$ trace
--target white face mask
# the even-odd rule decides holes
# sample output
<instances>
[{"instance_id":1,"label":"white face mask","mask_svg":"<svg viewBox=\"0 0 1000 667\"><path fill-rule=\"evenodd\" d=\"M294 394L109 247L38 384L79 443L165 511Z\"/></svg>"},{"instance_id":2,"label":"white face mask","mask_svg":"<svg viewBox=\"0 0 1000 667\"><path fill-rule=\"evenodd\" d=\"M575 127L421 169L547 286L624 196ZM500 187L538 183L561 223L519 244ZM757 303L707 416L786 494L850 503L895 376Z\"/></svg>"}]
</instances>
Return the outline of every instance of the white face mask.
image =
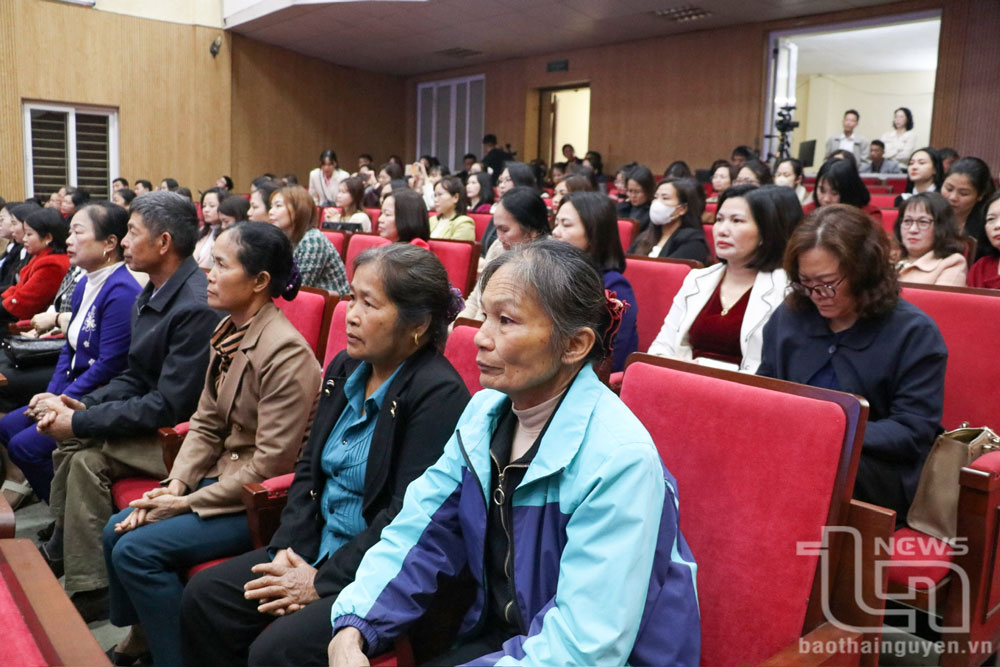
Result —
<instances>
[{"instance_id":1,"label":"white face mask","mask_svg":"<svg viewBox=\"0 0 1000 667\"><path fill-rule=\"evenodd\" d=\"M790 187L795 187L795 180L794 176L774 176L774 184L779 186Z\"/></svg>"},{"instance_id":2,"label":"white face mask","mask_svg":"<svg viewBox=\"0 0 1000 667\"><path fill-rule=\"evenodd\" d=\"M658 199L654 199L650 206L649 214L651 223L655 225L665 225L670 223L674 217L679 206L668 206Z\"/></svg>"}]
</instances>

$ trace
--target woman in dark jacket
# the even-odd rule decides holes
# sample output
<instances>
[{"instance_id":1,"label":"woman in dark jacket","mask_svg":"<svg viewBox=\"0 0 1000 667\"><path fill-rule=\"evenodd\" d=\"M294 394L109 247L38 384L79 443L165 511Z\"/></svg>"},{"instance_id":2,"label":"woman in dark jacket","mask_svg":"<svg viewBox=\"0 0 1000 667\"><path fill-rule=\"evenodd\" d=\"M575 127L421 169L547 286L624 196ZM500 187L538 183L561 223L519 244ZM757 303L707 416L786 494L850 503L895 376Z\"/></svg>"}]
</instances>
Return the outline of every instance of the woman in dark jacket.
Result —
<instances>
[{"instance_id":1,"label":"woman in dark jacket","mask_svg":"<svg viewBox=\"0 0 1000 667\"><path fill-rule=\"evenodd\" d=\"M637 220L640 224L640 231L645 231L650 223L650 207L656 187L656 183L653 175L649 168L641 165L636 165L627 171L625 175L626 195L627 199L617 205L617 217Z\"/></svg>"},{"instance_id":2,"label":"woman in dark jacket","mask_svg":"<svg viewBox=\"0 0 1000 667\"><path fill-rule=\"evenodd\" d=\"M791 236L783 263L794 291L784 305L778 308L765 327L762 358L757 374L862 395L870 407L854 492L857 499L896 510L898 520L903 521L914 495L922 466L941 427L947 348L933 319L899 297L899 283L890 259L888 238L859 208L842 204L831 204L810 215Z\"/></svg>"},{"instance_id":3,"label":"woman in dark jacket","mask_svg":"<svg viewBox=\"0 0 1000 667\"><path fill-rule=\"evenodd\" d=\"M446 271L433 254L412 245L394 244L367 251L356 259L347 319L348 347L329 364L310 436L296 470L279 527L268 548L250 552L200 573L185 588L181 622L186 664L299 664L325 662L325 650L332 632L330 609L340 591L352 581L360 560L399 511L408 484L438 459L470 396L459 375L440 353L460 301L449 289Z\"/></svg>"},{"instance_id":4,"label":"woman in dark jacket","mask_svg":"<svg viewBox=\"0 0 1000 667\"><path fill-rule=\"evenodd\" d=\"M701 219L704 206L698 194L699 184L692 179L680 178L661 181L657 186L649 211L650 225L635 239L628 253L653 257L683 259L692 259L705 264L709 254Z\"/></svg>"}]
</instances>

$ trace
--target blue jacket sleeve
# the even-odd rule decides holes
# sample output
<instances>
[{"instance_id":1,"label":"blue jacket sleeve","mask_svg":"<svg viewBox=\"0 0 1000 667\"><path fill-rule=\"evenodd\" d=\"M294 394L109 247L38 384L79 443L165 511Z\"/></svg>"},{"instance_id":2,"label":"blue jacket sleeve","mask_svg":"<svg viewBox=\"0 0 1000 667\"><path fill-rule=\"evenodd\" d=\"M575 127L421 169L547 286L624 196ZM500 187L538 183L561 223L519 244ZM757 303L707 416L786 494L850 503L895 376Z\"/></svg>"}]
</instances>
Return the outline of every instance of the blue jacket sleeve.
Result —
<instances>
[{"instance_id":1,"label":"blue jacket sleeve","mask_svg":"<svg viewBox=\"0 0 1000 667\"><path fill-rule=\"evenodd\" d=\"M74 380L63 392L72 398L79 398L106 383L127 368L127 359L131 337L130 313L139 290L138 284L133 281L134 289L122 282L111 287L97 318L100 323L99 340L99 356L90 367Z\"/></svg>"},{"instance_id":2,"label":"blue jacket sleeve","mask_svg":"<svg viewBox=\"0 0 1000 667\"><path fill-rule=\"evenodd\" d=\"M437 589L438 575L455 576L467 562L459 519L459 505L465 468L457 437L453 435L446 446L442 457L407 489L400 514L382 532L380 541L367 552L360 564L355 581L342 590L330 612L334 632L346 626L357 627L366 640L366 655L377 655L424 613L430 597ZM483 495L480 487L474 491Z\"/></svg>"}]
</instances>

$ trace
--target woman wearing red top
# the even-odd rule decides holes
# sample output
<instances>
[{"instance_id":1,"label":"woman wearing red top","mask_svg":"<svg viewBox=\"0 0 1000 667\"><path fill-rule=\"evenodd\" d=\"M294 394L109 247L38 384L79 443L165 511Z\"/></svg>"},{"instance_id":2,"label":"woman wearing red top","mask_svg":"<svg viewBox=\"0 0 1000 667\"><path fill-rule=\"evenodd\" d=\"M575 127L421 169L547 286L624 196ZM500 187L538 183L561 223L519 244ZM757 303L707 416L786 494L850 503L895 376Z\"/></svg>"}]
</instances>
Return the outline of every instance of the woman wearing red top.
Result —
<instances>
[{"instance_id":1,"label":"woman wearing red top","mask_svg":"<svg viewBox=\"0 0 1000 667\"><path fill-rule=\"evenodd\" d=\"M987 203L985 221L985 235L990 245L982 248L983 255L971 268L967 278L967 286L1000 290L1000 193L995 193Z\"/></svg>"},{"instance_id":2,"label":"woman wearing red top","mask_svg":"<svg viewBox=\"0 0 1000 667\"><path fill-rule=\"evenodd\" d=\"M0 307L0 323L29 318L45 309L52 301L70 265L66 252L67 226L58 211L51 209L42 209L29 215L24 222L24 247L31 259L19 274L16 283L3 292Z\"/></svg>"}]
</instances>

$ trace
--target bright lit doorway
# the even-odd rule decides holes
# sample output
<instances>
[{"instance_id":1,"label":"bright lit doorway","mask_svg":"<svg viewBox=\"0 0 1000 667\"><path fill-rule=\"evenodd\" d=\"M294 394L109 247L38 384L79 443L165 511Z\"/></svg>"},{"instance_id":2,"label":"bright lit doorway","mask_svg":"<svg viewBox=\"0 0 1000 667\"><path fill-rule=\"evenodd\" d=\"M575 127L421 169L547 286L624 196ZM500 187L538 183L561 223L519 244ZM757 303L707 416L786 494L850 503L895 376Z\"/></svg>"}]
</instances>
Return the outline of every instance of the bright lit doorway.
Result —
<instances>
[{"instance_id":1,"label":"bright lit doorway","mask_svg":"<svg viewBox=\"0 0 1000 667\"><path fill-rule=\"evenodd\" d=\"M565 88L540 90L539 119L539 155L549 166L564 159L561 152L562 145L570 144L574 147L577 158L582 159L589 146L590 88L586 85Z\"/></svg>"},{"instance_id":2,"label":"bright lit doorway","mask_svg":"<svg viewBox=\"0 0 1000 667\"><path fill-rule=\"evenodd\" d=\"M794 30L770 33L770 47L769 94L766 112L765 141L761 156L770 157L779 154L779 132L775 131L778 112L782 107L795 106L791 118L800 125L788 134L790 156L799 158L799 145L805 141L816 141L814 164L809 171L816 171L822 163L827 139L841 132L844 112L849 109L857 109L861 116L856 131L871 141L891 130L893 111L900 107L909 108L913 115L918 147L928 145L932 119L940 27L940 12L934 11L883 18L877 20L815 27L808 31Z\"/></svg>"}]
</instances>

